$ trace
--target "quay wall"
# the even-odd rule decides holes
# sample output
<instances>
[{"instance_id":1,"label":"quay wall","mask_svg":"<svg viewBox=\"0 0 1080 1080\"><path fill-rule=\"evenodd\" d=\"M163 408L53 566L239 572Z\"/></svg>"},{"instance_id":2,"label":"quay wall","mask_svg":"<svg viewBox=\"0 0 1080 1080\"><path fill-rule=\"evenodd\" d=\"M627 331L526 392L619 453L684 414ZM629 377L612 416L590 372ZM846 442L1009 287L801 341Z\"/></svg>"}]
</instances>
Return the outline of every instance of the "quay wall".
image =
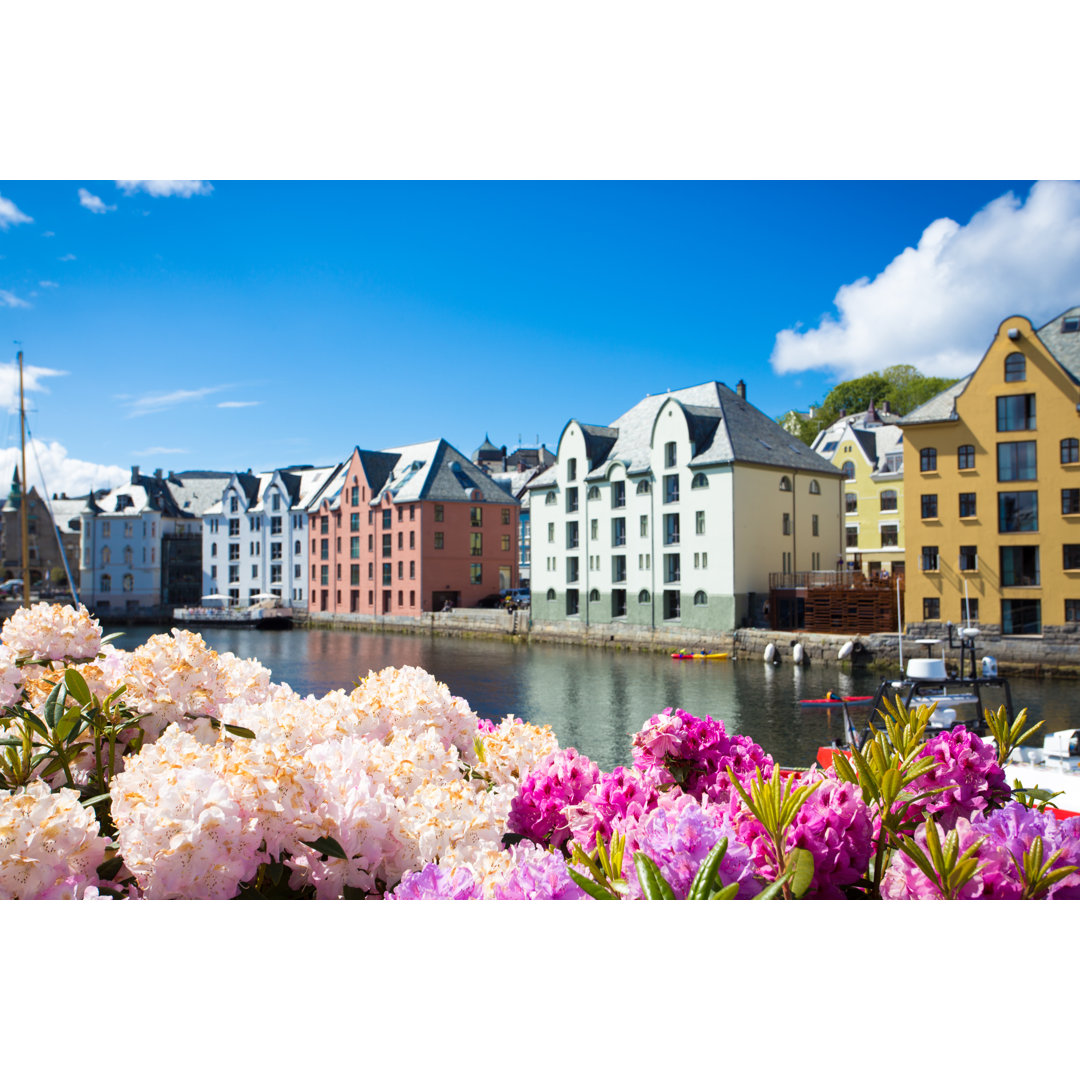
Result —
<instances>
[{"instance_id":1,"label":"quay wall","mask_svg":"<svg viewBox=\"0 0 1080 1080\"><path fill-rule=\"evenodd\" d=\"M730 632L708 632L690 628L652 627L606 623L587 626L577 622L530 620L527 610L509 613L500 610L456 609L451 612L426 613L419 616L386 616L340 613L311 613L298 624L313 627L413 634L427 633L590 646L620 650L664 652L683 650L731 653L738 659L762 660L767 644L775 644L780 663L791 663L795 643L802 643L806 664L866 666L894 670L899 662L899 642L895 632L857 636L746 628ZM995 656L1002 674L1080 676L1080 627L1047 628L1040 637L1002 637L999 626L985 625L976 640L976 657ZM903 658L926 655L926 647L917 643L919 638L947 639L947 631L939 624L910 623L904 630ZM837 652L849 640L856 644L851 659L841 662ZM947 659L955 663L960 653L946 650ZM931 652L940 656L940 646Z\"/></svg>"}]
</instances>

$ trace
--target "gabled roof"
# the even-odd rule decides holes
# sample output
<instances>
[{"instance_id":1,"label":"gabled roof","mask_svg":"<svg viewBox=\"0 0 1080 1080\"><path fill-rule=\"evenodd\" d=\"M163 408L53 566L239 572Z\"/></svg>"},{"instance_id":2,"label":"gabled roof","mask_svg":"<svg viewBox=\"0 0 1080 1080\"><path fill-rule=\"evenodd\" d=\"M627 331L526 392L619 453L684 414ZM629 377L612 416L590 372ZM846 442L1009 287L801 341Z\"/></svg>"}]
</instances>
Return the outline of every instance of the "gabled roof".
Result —
<instances>
[{"instance_id":1,"label":"gabled roof","mask_svg":"<svg viewBox=\"0 0 1080 1080\"><path fill-rule=\"evenodd\" d=\"M902 426L924 423L958 420L955 406L956 399L969 383L973 373L968 375L903 417L899 422Z\"/></svg>"},{"instance_id":2,"label":"gabled roof","mask_svg":"<svg viewBox=\"0 0 1080 1080\"><path fill-rule=\"evenodd\" d=\"M1063 328L1066 319L1080 319L1080 307L1074 307L1059 315L1036 331L1038 338L1069 375L1074 382L1080 383L1080 331L1065 333Z\"/></svg>"},{"instance_id":3,"label":"gabled roof","mask_svg":"<svg viewBox=\"0 0 1080 1080\"><path fill-rule=\"evenodd\" d=\"M374 505L389 493L395 503L423 500L447 502L472 500L472 492L478 489L486 502L511 504L517 502L510 494L492 481L491 477L443 439L434 441L384 450L383 455L396 455L397 459L383 485L371 500Z\"/></svg>"}]
</instances>

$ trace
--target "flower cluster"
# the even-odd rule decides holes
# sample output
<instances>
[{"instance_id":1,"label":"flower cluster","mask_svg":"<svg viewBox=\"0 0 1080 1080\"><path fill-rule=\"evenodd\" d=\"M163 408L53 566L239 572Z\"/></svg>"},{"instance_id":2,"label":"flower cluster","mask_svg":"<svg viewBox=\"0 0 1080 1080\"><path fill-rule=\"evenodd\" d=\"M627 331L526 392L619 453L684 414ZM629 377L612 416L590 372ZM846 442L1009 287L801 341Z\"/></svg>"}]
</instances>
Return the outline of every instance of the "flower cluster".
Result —
<instances>
[{"instance_id":1,"label":"flower cluster","mask_svg":"<svg viewBox=\"0 0 1080 1080\"><path fill-rule=\"evenodd\" d=\"M568 808L580 802L600 779L600 771L596 765L572 747L549 755L525 778L513 800L509 817L510 830L529 840L559 848L570 839L571 830L567 814Z\"/></svg>"},{"instance_id":2,"label":"flower cluster","mask_svg":"<svg viewBox=\"0 0 1080 1080\"><path fill-rule=\"evenodd\" d=\"M0 634L0 641L19 657L35 662L68 659L78 660L94 658L101 648L101 626L82 604L76 609L69 606L55 605L42 602L27 608L20 608L6 621Z\"/></svg>"},{"instance_id":3,"label":"flower cluster","mask_svg":"<svg viewBox=\"0 0 1080 1080\"><path fill-rule=\"evenodd\" d=\"M935 764L933 768L919 777L907 791L924 792L943 787L945 790L915 804L910 811L910 820L921 821L923 811L930 812L945 829L951 829L961 817L969 818L976 813L989 811L1008 800L1011 793L1003 771L997 763L995 748L964 728L960 727L935 735L925 743L918 756L932 758Z\"/></svg>"},{"instance_id":4,"label":"flower cluster","mask_svg":"<svg viewBox=\"0 0 1080 1080\"><path fill-rule=\"evenodd\" d=\"M609 774L603 774L577 805L570 806L565 810L573 841L587 851L595 849L597 834L607 843L615 830L624 833L656 806L661 791L637 769L618 766Z\"/></svg>"}]
</instances>

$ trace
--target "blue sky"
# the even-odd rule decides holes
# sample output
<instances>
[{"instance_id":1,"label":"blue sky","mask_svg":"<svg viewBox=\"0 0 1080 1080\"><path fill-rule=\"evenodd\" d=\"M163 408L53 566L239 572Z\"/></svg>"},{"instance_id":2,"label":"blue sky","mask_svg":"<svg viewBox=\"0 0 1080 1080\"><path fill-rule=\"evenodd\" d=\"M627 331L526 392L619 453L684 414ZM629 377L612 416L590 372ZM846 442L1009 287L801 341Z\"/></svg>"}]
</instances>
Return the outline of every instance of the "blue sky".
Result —
<instances>
[{"instance_id":1,"label":"blue sky","mask_svg":"<svg viewBox=\"0 0 1080 1080\"><path fill-rule=\"evenodd\" d=\"M713 379L747 382L749 400L772 416L819 399L841 378L896 362L912 362L927 372L963 374L981 353L1001 319L1016 312L1043 319L1080 302L1080 185L1030 182L348 183L219 182L213 179L182 188L110 181L0 182L0 402L12 405L14 340L21 341L27 364L55 374L34 374L30 422L52 490L80 490L140 467L244 469L341 460L356 445L377 448L442 436L469 454L488 433L495 443L555 442L568 418L607 423L645 394ZM17 424L1 421L2 449L18 445Z\"/></svg>"}]
</instances>

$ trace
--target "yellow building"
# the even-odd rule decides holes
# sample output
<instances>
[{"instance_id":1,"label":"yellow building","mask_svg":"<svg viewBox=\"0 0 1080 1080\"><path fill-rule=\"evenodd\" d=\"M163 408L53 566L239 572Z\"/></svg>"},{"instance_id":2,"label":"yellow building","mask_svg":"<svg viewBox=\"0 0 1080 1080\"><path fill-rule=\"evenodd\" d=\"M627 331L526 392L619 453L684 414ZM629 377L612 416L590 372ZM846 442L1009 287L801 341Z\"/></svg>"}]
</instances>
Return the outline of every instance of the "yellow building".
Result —
<instances>
[{"instance_id":1,"label":"yellow building","mask_svg":"<svg viewBox=\"0 0 1080 1080\"><path fill-rule=\"evenodd\" d=\"M906 622L960 622L967 616L987 630L1009 635L1040 635L1080 621L1080 307L1076 307L1036 330L1025 317L1013 316L1003 321L976 371L903 418L908 493L905 520L908 551ZM961 607L967 595L970 609Z\"/></svg>"},{"instance_id":2,"label":"yellow building","mask_svg":"<svg viewBox=\"0 0 1080 1080\"><path fill-rule=\"evenodd\" d=\"M845 559L847 568L861 570L868 578L902 575L905 570L904 532L903 433L894 423L901 418L877 409L872 402L866 412L837 420L815 438L811 448L843 471L845 478Z\"/></svg>"}]
</instances>

